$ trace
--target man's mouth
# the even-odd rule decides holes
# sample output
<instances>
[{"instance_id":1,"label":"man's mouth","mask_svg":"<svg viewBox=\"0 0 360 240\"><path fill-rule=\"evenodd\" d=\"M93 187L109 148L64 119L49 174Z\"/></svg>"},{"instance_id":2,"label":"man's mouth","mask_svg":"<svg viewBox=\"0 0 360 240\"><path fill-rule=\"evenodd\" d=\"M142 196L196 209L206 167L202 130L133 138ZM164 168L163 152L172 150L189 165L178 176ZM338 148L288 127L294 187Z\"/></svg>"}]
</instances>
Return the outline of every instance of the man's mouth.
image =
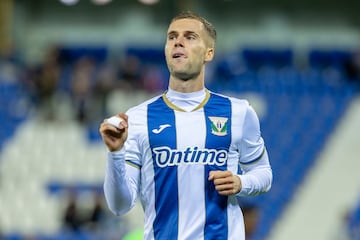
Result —
<instances>
[{"instance_id":1,"label":"man's mouth","mask_svg":"<svg viewBox=\"0 0 360 240\"><path fill-rule=\"evenodd\" d=\"M181 53L175 53L171 56L176 59L179 58L183 58L181 57L186 58L185 54Z\"/></svg>"}]
</instances>

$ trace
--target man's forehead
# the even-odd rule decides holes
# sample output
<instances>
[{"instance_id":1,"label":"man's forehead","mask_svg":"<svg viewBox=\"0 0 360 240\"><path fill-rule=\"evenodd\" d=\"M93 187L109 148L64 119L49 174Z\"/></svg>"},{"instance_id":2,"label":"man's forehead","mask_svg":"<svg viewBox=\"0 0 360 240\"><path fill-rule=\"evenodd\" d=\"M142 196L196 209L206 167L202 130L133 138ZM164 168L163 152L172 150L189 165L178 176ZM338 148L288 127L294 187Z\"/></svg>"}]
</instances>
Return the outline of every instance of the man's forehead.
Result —
<instances>
[{"instance_id":1,"label":"man's forehead","mask_svg":"<svg viewBox=\"0 0 360 240\"><path fill-rule=\"evenodd\" d=\"M203 25L200 21L193 19L178 19L180 20L176 20L169 25L168 32L174 32L172 31L179 32L190 31L195 32L199 32L203 30Z\"/></svg>"}]
</instances>

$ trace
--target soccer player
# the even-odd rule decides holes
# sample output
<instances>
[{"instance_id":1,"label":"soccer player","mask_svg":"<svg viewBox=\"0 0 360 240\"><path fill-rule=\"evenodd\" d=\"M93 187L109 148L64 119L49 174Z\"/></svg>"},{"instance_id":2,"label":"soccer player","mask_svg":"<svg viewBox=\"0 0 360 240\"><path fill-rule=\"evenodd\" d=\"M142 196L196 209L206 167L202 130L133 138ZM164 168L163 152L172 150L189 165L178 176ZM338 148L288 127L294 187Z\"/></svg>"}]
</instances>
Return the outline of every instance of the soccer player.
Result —
<instances>
[{"instance_id":1,"label":"soccer player","mask_svg":"<svg viewBox=\"0 0 360 240\"><path fill-rule=\"evenodd\" d=\"M252 196L266 192L270 189L272 181L272 172L260 129L258 117L247 101L229 97L214 93L205 88L204 78L206 63L213 60L216 37L215 28L204 18L187 11L173 18L168 28L165 49L166 60L170 74L168 90L164 93L130 109L125 113L117 114L124 120L115 127L107 123L107 119L102 123L99 130L108 149L108 164L105 177L104 190L107 203L111 211L117 215L126 214L134 205L139 196L144 209L144 240L154 239L168 240L175 239L188 239L192 240L203 239L245 239L243 215L237 201L237 196Z\"/></svg>"}]
</instances>

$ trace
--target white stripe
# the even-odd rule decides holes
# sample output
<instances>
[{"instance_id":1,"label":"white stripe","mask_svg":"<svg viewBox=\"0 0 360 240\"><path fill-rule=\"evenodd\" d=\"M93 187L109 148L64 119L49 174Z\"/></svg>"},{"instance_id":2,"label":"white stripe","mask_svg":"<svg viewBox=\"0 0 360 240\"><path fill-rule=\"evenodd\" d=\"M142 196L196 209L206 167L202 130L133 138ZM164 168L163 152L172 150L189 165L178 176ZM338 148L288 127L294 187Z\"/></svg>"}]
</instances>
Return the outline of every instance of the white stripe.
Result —
<instances>
[{"instance_id":1,"label":"white stripe","mask_svg":"<svg viewBox=\"0 0 360 240\"><path fill-rule=\"evenodd\" d=\"M178 167L178 172L179 208L179 239L195 239L199 240L203 239L203 232L205 220L205 212L204 179L204 165L184 164L179 166ZM178 149L182 150L189 146L197 146L202 149L205 145L206 128L203 111L198 111L196 112L176 112L177 140ZM194 233L199 235L189 235L190 233L194 234Z\"/></svg>"},{"instance_id":2,"label":"white stripe","mask_svg":"<svg viewBox=\"0 0 360 240\"><path fill-rule=\"evenodd\" d=\"M145 156L142 163L142 167L141 184L143 185L141 188L142 192L140 198L141 196L143 206L147 206L144 210L145 219L147 220L144 224L144 240L150 240L154 239L153 224L154 220L156 216L155 203L155 191L154 172L154 168L152 159L152 155L148 137L147 136L147 140L143 142L146 143L143 150L145 152ZM148 133L148 125L144 123L145 128L144 131ZM149 236L146 239L145 236Z\"/></svg>"},{"instance_id":3,"label":"white stripe","mask_svg":"<svg viewBox=\"0 0 360 240\"><path fill-rule=\"evenodd\" d=\"M229 197L228 202L227 212L228 218L228 228L229 230L228 235L228 239L231 240L233 239L244 240L245 238L244 220L243 219L241 210L238 204L238 202L235 196L231 196L233 197Z\"/></svg>"},{"instance_id":4,"label":"white stripe","mask_svg":"<svg viewBox=\"0 0 360 240\"><path fill-rule=\"evenodd\" d=\"M241 139L243 132L244 116L245 112L242 110L246 109L242 106L247 102L241 101L234 101L234 99L230 98L232 105L232 125L231 131L232 135L230 148L229 155L229 160L227 165L227 169L231 171L236 174L239 166L239 157L238 142L236 142L236 139ZM229 240L234 239L234 237L239 240L245 240L245 234L243 214L242 213L237 200L235 196L233 196L228 199L227 215L228 213L228 230L229 228L228 237Z\"/></svg>"}]
</instances>

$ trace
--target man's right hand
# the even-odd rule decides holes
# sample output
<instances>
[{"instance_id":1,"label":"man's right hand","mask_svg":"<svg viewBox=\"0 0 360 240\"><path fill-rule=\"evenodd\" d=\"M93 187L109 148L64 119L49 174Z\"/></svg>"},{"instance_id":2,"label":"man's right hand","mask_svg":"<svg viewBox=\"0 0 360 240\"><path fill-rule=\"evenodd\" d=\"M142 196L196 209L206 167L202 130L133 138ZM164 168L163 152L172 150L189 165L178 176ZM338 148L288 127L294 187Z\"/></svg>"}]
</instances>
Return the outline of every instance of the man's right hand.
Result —
<instances>
[{"instance_id":1,"label":"man's right hand","mask_svg":"<svg viewBox=\"0 0 360 240\"><path fill-rule=\"evenodd\" d=\"M128 117L125 113L120 113L116 116L118 116L125 120L120 122L119 126L117 127L111 125L107 123L107 119L104 119L100 126L99 131L104 142L108 148L110 152L112 152L120 150L123 146L125 141L126 141L128 134Z\"/></svg>"}]
</instances>

